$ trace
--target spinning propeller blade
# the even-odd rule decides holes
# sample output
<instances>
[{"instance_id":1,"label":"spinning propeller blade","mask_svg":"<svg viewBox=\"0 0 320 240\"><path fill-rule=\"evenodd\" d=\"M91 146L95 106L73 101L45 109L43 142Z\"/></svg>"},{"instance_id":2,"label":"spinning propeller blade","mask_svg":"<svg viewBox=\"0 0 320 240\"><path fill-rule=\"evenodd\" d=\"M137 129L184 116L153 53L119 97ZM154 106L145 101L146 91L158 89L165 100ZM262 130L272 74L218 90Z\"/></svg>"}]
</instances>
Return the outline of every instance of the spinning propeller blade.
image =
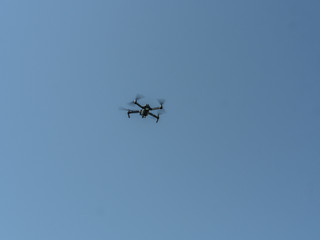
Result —
<instances>
[{"instance_id":1,"label":"spinning propeller blade","mask_svg":"<svg viewBox=\"0 0 320 240\"><path fill-rule=\"evenodd\" d=\"M131 111L131 110L123 107L119 107L119 110L126 111Z\"/></svg>"},{"instance_id":2,"label":"spinning propeller blade","mask_svg":"<svg viewBox=\"0 0 320 240\"><path fill-rule=\"evenodd\" d=\"M144 96L140 94L137 94L135 100L141 100L139 99L144 98Z\"/></svg>"},{"instance_id":3,"label":"spinning propeller blade","mask_svg":"<svg viewBox=\"0 0 320 240\"><path fill-rule=\"evenodd\" d=\"M137 94L134 100L128 103L128 104L133 105L139 100L143 98L144 96L140 94Z\"/></svg>"},{"instance_id":4,"label":"spinning propeller blade","mask_svg":"<svg viewBox=\"0 0 320 240\"><path fill-rule=\"evenodd\" d=\"M163 105L165 102L165 100L163 99L158 99L158 101L160 105L160 106L162 110Z\"/></svg>"},{"instance_id":5,"label":"spinning propeller blade","mask_svg":"<svg viewBox=\"0 0 320 240\"><path fill-rule=\"evenodd\" d=\"M158 99L158 101L162 106L165 102L165 99Z\"/></svg>"}]
</instances>

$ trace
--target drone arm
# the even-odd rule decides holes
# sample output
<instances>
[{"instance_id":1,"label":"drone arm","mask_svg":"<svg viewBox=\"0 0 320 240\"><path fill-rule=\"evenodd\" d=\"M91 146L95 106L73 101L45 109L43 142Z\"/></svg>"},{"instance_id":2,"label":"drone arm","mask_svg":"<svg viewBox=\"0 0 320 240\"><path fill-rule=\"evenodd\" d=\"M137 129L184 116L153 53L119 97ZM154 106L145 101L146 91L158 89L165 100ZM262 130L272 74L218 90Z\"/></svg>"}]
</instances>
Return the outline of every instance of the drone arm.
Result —
<instances>
[{"instance_id":1,"label":"drone arm","mask_svg":"<svg viewBox=\"0 0 320 240\"><path fill-rule=\"evenodd\" d=\"M141 108L144 108L136 101L132 102Z\"/></svg>"},{"instance_id":2,"label":"drone arm","mask_svg":"<svg viewBox=\"0 0 320 240\"><path fill-rule=\"evenodd\" d=\"M151 108L151 110L159 110L164 108L161 106L159 107Z\"/></svg>"},{"instance_id":3,"label":"drone arm","mask_svg":"<svg viewBox=\"0 0 320 240\"><path fill-rule=\"evenodd\" d=\"M139 111L135 110L128 110L128 116L130 119L130 114L135 113L139 113Z\"/></svg>"}]
</instances>

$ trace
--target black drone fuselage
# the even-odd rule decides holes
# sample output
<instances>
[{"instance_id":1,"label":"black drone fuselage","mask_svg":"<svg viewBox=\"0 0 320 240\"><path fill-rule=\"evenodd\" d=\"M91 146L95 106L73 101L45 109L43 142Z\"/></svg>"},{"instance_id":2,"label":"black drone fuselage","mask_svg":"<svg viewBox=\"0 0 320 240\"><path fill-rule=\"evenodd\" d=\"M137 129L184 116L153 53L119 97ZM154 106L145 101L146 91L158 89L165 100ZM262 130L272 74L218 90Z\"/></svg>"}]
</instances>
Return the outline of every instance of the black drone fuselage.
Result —
<instances>
[{"instance_id":1,"label":"black drone fuselage","mask_svg":"<svg viewBox=\"0 0 320 240\"><path fill-rule=\"evenodd\" d=\"M147 104L144 106L143 106L139 112L139 114L143 117L141 118L146 118L144 117L148 116L149 112L151 109L151 107Z\"/></svg>"},{"instance_id":2,"label":"black drone fuselage","mask_svg":"<svg viewBox=\"0 0 320 240\"><path fill-rule=\"evenodd\" d=\"M131 103L133 103L142 109L138 110L128 110L127 113L129 118L130 118L130 114L137 113L139 113L142 118L146 118L149 115L157 119L156 123L157 122L159 121L159 113L156 115L152 113L151 112L151 111L156 110L163 109L162 103L161 105L160 103L160 107L151 108L149 104L143 105L145 106L140 105L137 101L137 99L136 99Z\"/></svg>"}]
</instances>

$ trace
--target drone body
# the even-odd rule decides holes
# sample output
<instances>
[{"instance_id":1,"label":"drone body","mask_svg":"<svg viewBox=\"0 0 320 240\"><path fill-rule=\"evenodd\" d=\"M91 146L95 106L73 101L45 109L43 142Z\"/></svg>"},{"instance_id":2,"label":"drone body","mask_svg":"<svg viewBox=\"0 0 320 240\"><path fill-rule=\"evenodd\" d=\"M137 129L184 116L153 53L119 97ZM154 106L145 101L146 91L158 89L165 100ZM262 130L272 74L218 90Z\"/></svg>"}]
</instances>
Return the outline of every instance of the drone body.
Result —
<instances>
[{"instance_id":1,"label":"drone body","mask_svg":"<svg viewBox=\"0 0 320 240\"><path fill-rule=\"evenodd\" d=\"M160 105L159 107L151 108L149 104L145 104L143 107L139 102L138 104L138 101L141 97L142 96L138 97L138 96L130 103L133 104L134 104L140 108L140 110L134 110L122 108L120 109L128 111L127 112L128 118L130 118L130 114L134 114L139 113L142 118L146 118L149 115L155 118L156 120L156 122L158 122L160 117L158 112L157 115L151 112L152 111L157 110L161 110L163 109L163 105L164 101L163 100L161 101L159 100Z\"/></svg>"}]
</instances>

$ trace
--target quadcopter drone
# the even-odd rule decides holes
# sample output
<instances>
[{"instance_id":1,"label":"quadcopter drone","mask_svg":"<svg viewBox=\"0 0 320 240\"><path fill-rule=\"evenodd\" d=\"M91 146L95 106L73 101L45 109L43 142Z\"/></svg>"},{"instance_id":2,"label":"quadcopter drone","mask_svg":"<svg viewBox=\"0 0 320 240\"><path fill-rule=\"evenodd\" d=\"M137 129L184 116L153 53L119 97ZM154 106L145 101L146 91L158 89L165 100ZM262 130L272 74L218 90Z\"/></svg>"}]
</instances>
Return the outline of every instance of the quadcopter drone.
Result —
<instances>
[{"instance_id":1,"label":"quadcopter drone","mask_svg":"<svg viewBox=\"0 0 320 240\"><path fill-rule=\"evenodd\" d=\"M120 108L120 110L124 110L127 111L128 118L130 118L130 114L140 113L138 114L140 114L142 118L146 118L149 115L155 118L156 120L156 124L159 120L159 115L163 112L158 112L157 115L156 115L150 111L159 110L164 110L163 108L164 100L158 100L158 101L160 105L161 106L152 108L149 104L146 104L143 106L137 102L143 97L139 95L133 100L133 101L128 104L136 105L142 109L138 110L133 110L124 108Z\"/></svg>"}]
</instances>

